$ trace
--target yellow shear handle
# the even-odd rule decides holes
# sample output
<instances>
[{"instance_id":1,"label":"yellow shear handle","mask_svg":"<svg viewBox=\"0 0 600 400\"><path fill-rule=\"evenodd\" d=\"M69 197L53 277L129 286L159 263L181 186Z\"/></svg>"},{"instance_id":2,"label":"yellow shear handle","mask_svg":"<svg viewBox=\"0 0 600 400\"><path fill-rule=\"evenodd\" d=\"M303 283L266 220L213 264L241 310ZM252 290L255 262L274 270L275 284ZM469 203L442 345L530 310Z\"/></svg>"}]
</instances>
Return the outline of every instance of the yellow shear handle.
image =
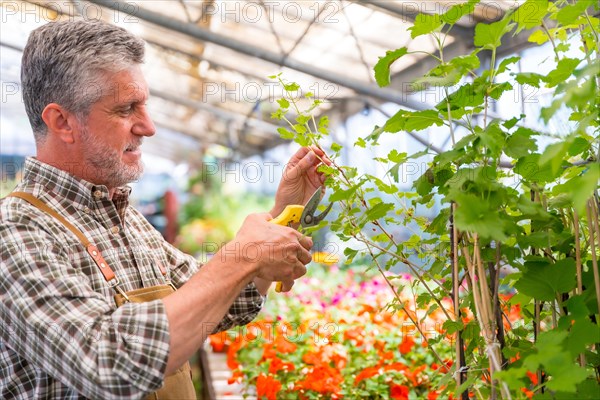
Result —
<instances>
[{"instance_id":1,"label":"yellow shear handle","mask_svg":"<svg viewBox=\"0 0 600 400\"><path fill-rule=\"evenodd\" d=\"M288 205L282 212L282 213L275 218L269 221L269 222L284 226L291 226L296 223L299 223L301 218L302 213L304 210L304 206L300 205ZM282 283L277 281L275 289L278 293L282 291Z\"/></svg>"}]
</instances>

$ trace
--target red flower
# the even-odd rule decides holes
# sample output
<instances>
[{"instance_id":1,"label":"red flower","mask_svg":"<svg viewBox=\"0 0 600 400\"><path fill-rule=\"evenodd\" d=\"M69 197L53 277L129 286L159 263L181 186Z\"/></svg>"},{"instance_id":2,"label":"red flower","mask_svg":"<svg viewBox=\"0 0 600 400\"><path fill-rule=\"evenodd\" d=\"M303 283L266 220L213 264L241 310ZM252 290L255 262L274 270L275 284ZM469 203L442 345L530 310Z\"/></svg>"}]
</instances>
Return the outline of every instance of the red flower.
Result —
<instances>
[{"instance_id":1,"label":"red flower","mask_svg":"<svg viewBox=\"0 0 600 400\"><path fill-rule=\"evenodd\" d=\"M410 352L413 347L415 343L413 337L411 336L405 335L399 347L399 351L400 349L401 354L406 354Z\"/></svg>"},{"instance_id":2,"label":"red flower","mask_svg":"<svg viewBox=\"0 0 600 400\"><path fill-rule=\"evenodd\" d=\"M525 388L521 388L521 391L525 394L528 399L531 399L533 397L534 393L534 392Z\"/></svg>"},{"instance_id":3,"label":"red flower","mask_svg":"<svg viewBox=\"0 0 600 400\"><path fill-rule=\"evenodd\" d=\"M358 385L361 381L369 378L379 374L379 369L378 365L373 367L368 367L363 370L356 376L355 381L355 385Z\"/></svg>"},{"instance_id":4,"label":"red flower","mask_svg":"<svg viewBox=\"0 0 600 400\"><path fill-rule=\"evenodd\" d=\"M527 371L527 376L528 376L530 380L533 385L537 385L538 383L538 378L537 374L529 371Z\"/></svg>"},{"instance_id":5,"label":"red flower","mask_svg":"<svg viewBox=\"0 0 600 400\"><path fill-rule=\"evenodd\" d=\"M256 385L257 395L258 399L263 399L265 396L267 400L277 400L277 393L281 390L282 384L277 380L270 376L264 374L260 374L257 379Z\"/></svg>"},{"instance_id":6,"label":"red flower","mask_svg":"<svg viewBox=\"0 0 600 400\"><path fill-rule=\"evenodd\" d=\"M269 373L274 374L281 370L285 371L285 372L289 371L293 371L295 368L294 364L290 362L285 362L278 358L273 358L269 366Z\"/></svg>"},{"instance_id":7,"label":"red flower","mask_svg":"<svg viewBox=\"0 0 600 400\"><path fill-rule=\"evenodd\" d=\"M285 336L278 336L275 341L275 348L276 348L278 352L286 354L287 353L292 353L296 351L297 347L297 345L284 337Z\"/></svg>"},{"instance_id":8,"label":"red flower","mask_svg":"<svg viewBox=\"0 0 600 400\"><path fill-rule=\"evenodd\" d=\"M439 392L435 390L433 390L429 392L427 396L427 400L437 400L438 396L439 396Z\"/></svg>"},{"instance_id":9,"label":"red flower","mask_svg":"<svg viewBox=\"0 0 600 400\"><path fill-rule=\"evenodd\" d=\"M341 397L341 388L340 386L344 379L339 370L326 364L320 364L315 366L312 370L308 372L305 379L296 383L294 389L298 391L303 390L311 390L323 394L328 394L332 397Z\"/></svg>"},{"instance_id":10,"label":"red flower","mask_svg":"<svg viewBox=\"0 0 600 400\"><path fill-rule=\"evenodd\" d=\"M221 353L226 351L230 341L227 335L227 332L219 332L221 333L214 334L209 336L209 341L212 348L215 353Z\"/></svg>"},{"instance_id":11,"label":"red flower","mask_svg":"<svg viewBox=\"0 0 600 400\"><path fill-rule=\"evenodd\" d=\"M407 386L403 385L392 384L390 387L390 397L391 399L402 400L408 400L409 393L409 389Z\"/></svg>"}]
</instances>

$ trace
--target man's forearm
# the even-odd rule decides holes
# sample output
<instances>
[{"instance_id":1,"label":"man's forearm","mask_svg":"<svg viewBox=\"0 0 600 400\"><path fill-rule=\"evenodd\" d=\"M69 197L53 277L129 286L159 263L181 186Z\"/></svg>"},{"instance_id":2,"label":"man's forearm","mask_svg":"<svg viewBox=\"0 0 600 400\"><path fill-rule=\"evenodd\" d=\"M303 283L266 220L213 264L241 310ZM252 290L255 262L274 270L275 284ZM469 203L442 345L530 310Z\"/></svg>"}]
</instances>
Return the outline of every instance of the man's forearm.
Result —
<instances>
[{"instance_id":1,"label":"man's forearm","mask_svg":"<svg viewBox=\"0 0 600 400\"><path fill-rule=\"evenodd\" d=\"M226 314L234 301L245 286L254 279L252 269L234 255L226 257L221 253L217 253L213 259L203 266L198 273L174 293L163 299L165 309L169 323L170 343L170 352L166 371L167 375L173 372L193 355ZM257 288L262 293L263 288Z\"/></svg>"}]
</instances>

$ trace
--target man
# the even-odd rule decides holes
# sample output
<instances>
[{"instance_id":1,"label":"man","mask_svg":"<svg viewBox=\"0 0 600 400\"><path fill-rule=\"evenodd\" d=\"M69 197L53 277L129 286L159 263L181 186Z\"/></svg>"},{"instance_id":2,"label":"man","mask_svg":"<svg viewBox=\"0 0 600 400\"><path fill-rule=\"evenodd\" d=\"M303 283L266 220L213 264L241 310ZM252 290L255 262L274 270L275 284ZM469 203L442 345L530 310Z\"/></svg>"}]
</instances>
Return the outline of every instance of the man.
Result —
<instances>
[{"instance_id":1,"label":"man","mask_svg":"<svg viewBox=\"0 0 600 400\"><path fill-rule=\"evenodd\" d=\"M193 355L211 332L250 322L259 311L271 282L282 281L284 291L290 290L295 279L305 274L312 240L293 229L267 222L288 204L304 204L324 180L315 170L324 154L317 149L300 149L291 159L278 190L271 214L250 214L234 239L200 269L195 260L167 244L137 211L128 206L129 188L123 185L139 178L142 172L140 146L144 138L156 132L145 105L149 90L140 68L144 55L144 42L122 29L99 21L71 21L46 24L32 32L23 54L21 75L24 101L36 140L37 156L26 161L23 180L14 191L32 195L59 215L55 216L24 197L9 197L1 200L0 336L0 398L92 398L96 399L139 398L155 391ZM171 283L177 290L155 301L135 302L131 294ZM118 307L114 304L118 296L125 303Z\"/></svg>"}]
</instances>

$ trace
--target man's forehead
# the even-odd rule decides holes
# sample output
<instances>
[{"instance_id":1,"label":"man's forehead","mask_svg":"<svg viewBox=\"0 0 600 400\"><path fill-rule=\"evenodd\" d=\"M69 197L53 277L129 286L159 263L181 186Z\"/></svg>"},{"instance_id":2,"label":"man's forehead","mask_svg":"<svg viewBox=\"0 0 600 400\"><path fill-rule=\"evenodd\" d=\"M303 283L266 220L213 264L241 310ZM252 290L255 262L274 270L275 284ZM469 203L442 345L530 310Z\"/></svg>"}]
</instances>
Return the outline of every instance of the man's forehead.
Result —
<instances>
[{"instance_id":1,"label":"man's forehead","mask_svg":"<svg viewBox=\"0 0 600 400\"><path fill-rule=\"evenodd\" d=\"M127 70L109 75L103 83L102 94L103 98L109 97L115 102L122 102L143 101L147 99L149 95L149 88L143 76L140 71L134 71Z\"/></svg>"}]
</instances>

